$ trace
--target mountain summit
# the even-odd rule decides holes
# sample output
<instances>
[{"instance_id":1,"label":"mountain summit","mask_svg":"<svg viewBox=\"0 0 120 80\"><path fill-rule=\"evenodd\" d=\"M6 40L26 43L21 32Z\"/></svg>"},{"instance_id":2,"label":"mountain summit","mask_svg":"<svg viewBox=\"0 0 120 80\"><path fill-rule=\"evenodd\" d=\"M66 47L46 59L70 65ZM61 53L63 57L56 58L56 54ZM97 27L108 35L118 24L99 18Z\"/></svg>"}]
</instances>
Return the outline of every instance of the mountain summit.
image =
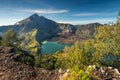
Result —
<instances>
[{"instance_id":1,"label":"mountain summit","mask_svg":"<svg viewBox=\"0 0 120 80\"><path fill-rule=\"evenodd\" d=\"M35 20L39 20L40 18L40 16L39 15L35 13L35 14L32 15L27 18L28 19L32 20L31 21Z\"/></svg>"},{"instance_id":2,"label":"mountain summit","mask_svg":"<svg viewBox=\"0 0 120 80\"><path fill-rule=\"evenodd\" d=\"M36 14L34 14L27 18L18 22L17 21L17 26L19 26L21 28L22 32L28 32L32 30L33 29L37 29L42 31L40 32L47 33L46 31L50 30L48 31L53 33L56 32L54 33L58 32L58 29L59 27L56 22L53 21L48 19L43 16L39 16L39 15L35 13Z\"/></svg>"},{"instance_id":3,"label":"mountain summit","mask_svg":"<svg viewBox=\"0 0 120 80\"><path fill-rule=\"evenodd\" d=\"M26 19L35 20L39 20L37 19L42 20L44 19L48 20L50 20L44 17L45 16L40 16L36 13L33 14Z\"/></svg>"},{"instance_id":4,"label":"mountain summit","mask_svg":"<svg viewBox=\"0 0 120 80\"><path fill-rule=\"evenodd\" d=\"M31 17L38 17L40 16L36 13L35 13L30 16Z\"/></svg>"}]
</instances>

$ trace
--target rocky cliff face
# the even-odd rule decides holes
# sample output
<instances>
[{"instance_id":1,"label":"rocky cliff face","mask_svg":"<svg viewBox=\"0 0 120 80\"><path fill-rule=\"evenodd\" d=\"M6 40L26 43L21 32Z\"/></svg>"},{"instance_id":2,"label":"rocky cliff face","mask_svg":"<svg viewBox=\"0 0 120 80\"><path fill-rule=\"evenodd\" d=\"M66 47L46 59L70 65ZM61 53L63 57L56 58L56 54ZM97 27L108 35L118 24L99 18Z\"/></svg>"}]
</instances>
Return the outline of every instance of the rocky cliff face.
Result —
<instances>
[{"instance_id":1,"label":"rocky cliff face","mask_svg":"<svg viewBox=\"0 0 120 80\"><path fill-rule=\"evenodd\" d=\"M76 29L74 25L69 24L59 23L59 26L62 34L69 33L75 33Z\"/></svg>"},{"instance_id":2,"label":"rocky cliff face","mask_svg":"<svg viewBox=\"0 0 120 80\"><path fill-rule=\"evenodd\" d=\"M94 38L94 34L96 33L96 28L100 26L101 26L103 25L98 23L94 23L83 25L77 25L65 24L59 23L59 28L60 26L61 31L57 37L54 37L50 40L56 41L62 43L69 43L67 44L74 43L75 41L79 41L86 40L92 38Z\"/></svg>"},{"instance_id":3,"label":"rocky cliff face","mask_svg":"<svg viewBox=\"0 0 120 80\"><path fill-rule=\"evenodd\" d=\"M59 75L57 71L50 71L43 69L38 68L34 68L30 66L20 63L19 60L21 58L20 55L14 53L14 49L15 48L5 47L0 46L0 80L59 80Z\"/></svg>"},{"instance_id":4,"label":"rocky cliff face","mask_svg":"<svg viewBox=\"0 0 120 80\"><path fill-rule=\"evenodd\" d=\"M93 36L96 32L96 28L102 26L102 24L98 23L90 23L92 24L80 25L76 25L77 30L76 31L76 35L83 36Z\"/></svg>"}]
</instances>

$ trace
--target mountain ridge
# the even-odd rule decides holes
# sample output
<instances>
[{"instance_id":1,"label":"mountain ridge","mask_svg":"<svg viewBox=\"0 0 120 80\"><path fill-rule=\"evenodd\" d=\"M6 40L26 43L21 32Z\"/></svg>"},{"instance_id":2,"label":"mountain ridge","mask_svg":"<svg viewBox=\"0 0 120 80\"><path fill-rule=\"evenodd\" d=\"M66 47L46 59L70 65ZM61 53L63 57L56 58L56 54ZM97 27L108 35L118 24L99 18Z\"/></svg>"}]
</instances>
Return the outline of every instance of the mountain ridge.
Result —
<instances>
[{"instance_id":1,"label":"mountain ridge","mask_svg":"<svg viewBox=\"0 0 120 80\"><path fill-rule=\"evenodd\" d=\"M29 33L35 29L37 30L37 32L35 36L37 41L40 43L45 40L52 40L59 42L64 43L65 40L70 39L67 37L70 37L71 35L74 36L70 38L77 38L74 41L74 39L69 43L73 42L72 43L76 40L80 40L85 38L78 37L79 34L79 36L84 35L93 35L95 31L95 28L103 24L98 23L95 23L83 25L75 25L62 23L58 23L52 20L48 19L43 16L39 16L39 15L35 13L35 14L32 15L20 21L19 21L13 25L7 26L1 26L0 29L0 36L2 36L7 30L11 28L20 36L22 35L20 34L25 35L27 33ZM64 41L59 41L56 40L62 39L60 38L64 39ZM53 39L54 38L56 39ZM79 39L80 38L82 39Z\"/></svg>"}]
</instances>

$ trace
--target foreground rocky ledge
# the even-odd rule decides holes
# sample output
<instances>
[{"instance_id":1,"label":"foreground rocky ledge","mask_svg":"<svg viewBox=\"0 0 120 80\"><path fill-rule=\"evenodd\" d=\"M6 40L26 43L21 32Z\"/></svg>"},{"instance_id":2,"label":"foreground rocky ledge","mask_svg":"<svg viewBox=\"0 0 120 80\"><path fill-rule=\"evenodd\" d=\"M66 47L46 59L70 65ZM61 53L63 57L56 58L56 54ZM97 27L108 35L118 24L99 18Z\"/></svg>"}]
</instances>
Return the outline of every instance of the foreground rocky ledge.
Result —
<instances>
[{"instance_id":1,"label":"foreground rocky ledge","mask_svg":"<svg viewBox=\"0 0 120 80\"><path fill-rule=\"evenodd\" d=\"M38 68L34 68L30 66L23 64L19 62L18 61L20 57L19 55L14 53L14 49L9 47L4 47L0 46L0 80L59 80L59 76L58 78L59 74L55 71L50 71L43 69Z\"/></svg>"},{"instance_id":2,"label":"foreground rocky ledge","mask_svg":"<svg viewBox=\"0 0 120 80\"><path fill-rule=\"evenodd\" d=\"M70 70L68 69L65 71L62 70L62 69L51 71L39 68L34 68L28 65L20 63L19 61L21 57L20 56L19 54L15 54L14 48L6 47L4 47L0 46L0 80L63 80L64 77L69 77ZM118 70L119 69L114 69L111 67L101 67L99 68L94 65L95 66L92 66L94 69L92 73L91 71L91 80L120 80L120 74ZM88 68L85 72L87 73ZM89 69L91 66L88 66Z\"/></svg>"},{"instance_id":3,"label":"foreground rocky ledge","mask_svg":"<svg viewBox=\"0 0 120 80\"><path fill-rule=\"evenodd\" d=\"M92 75L91 80L120 80L120 73L118 69L110 67L101 67L99 68L94 65L95 66L88 66L88 68L86 71L86 73L88 69L91 67L95 68L94 69L91 73L91 77Z\"/></svg>"}]
</instances>

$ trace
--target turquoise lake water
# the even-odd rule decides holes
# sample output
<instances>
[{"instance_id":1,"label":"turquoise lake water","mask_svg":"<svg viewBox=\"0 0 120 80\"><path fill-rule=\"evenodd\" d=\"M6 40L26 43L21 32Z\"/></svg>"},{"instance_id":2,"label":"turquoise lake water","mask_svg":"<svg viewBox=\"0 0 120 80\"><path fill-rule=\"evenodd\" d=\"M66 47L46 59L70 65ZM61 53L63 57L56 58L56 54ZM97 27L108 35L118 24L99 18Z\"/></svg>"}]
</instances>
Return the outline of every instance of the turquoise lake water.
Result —
<instances>
[{"instance_id":1,"label":"turquoise lake water","mask_svg":"<svg viewBox=\"0 0 120 80\"><path fill-rule=\"evenodd\" d=\"M61 44L56 42L50 41L45 41L47 42L43 42L41 52L42 53L48 54L52 54L58 51L59 51L63 50L66 46L70 46L70 44Z\"/></svg>"}]
</instances>

